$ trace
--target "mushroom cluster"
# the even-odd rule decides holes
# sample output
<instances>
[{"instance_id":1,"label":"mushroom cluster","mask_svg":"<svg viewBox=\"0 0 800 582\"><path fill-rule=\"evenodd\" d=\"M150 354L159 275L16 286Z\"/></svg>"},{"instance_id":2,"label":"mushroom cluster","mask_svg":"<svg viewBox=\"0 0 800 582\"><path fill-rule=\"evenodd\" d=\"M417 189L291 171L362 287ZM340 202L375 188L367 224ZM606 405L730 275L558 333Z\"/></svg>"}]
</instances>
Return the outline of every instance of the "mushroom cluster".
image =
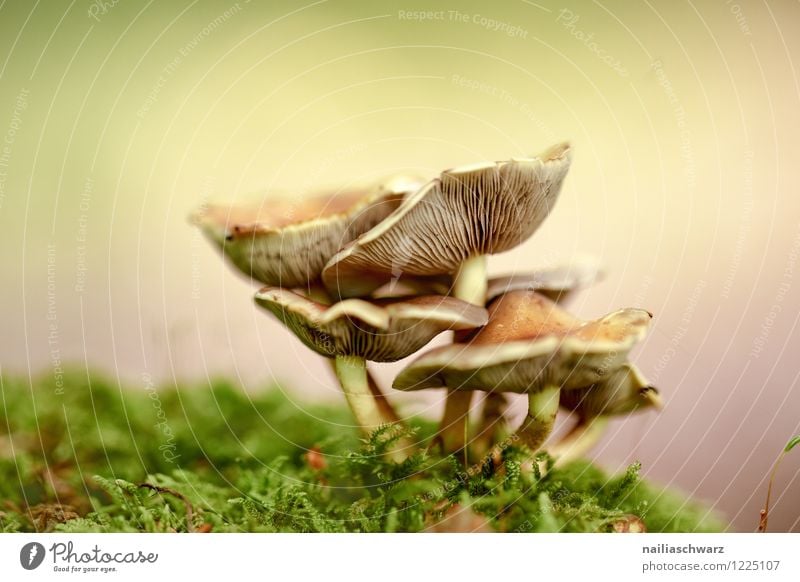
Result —
<instances>
[{"instance_id":1,"label":"mushroom cluster","mask_svg":"<svg viewBox=\"0 0 800 582\"><path fill-rule=\"evenodd\" d=\"M485 257L517 247L535 232L556 203L572 157L568 144L560 144L536 156L448 169L426 184L403 176L353 192L326 193L300 202L272 201L263 204L203 206L192 219L240 272L265 285L255 295L256 304L272 314L313 351L330 361L358 426L367 434L384 425L400 425L402 421L368 371L367 362L393 362L413 355L443 331L454 330L451 344L424 352L394 379L394 390L445 389L445 411L435 440L448 452L490 449L505 432L506 393L525 394L529 410L516 435L533 452L540 450L552 430L559 406L579 418L571 431L550 450L564 460L583 453L596 442L609 417L661 405L657 391L628 360L628 353L644 335L653 315L641 309L623 309L594 320L582 321L562 307L574 291L595 281L601 273L592 263L488 279ZM471 436L469 420L473 391L485 392L481 423ZM393 454L402 459L412 445L402 440Z\"/></svg>"}]
</instances>

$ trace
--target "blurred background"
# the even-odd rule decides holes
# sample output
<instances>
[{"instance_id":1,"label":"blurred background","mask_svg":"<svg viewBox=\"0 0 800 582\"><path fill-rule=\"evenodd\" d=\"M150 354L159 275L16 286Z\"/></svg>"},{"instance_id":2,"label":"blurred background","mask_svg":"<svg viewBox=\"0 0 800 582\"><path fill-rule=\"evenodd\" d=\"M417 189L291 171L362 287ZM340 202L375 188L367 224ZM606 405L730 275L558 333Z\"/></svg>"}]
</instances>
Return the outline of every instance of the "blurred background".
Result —
<instances>
[{"instance_id":1,"label":"blurred background","mask_svg":"<svg viewBox=\"0 0 800 582\"><path fill-rule=\"evenodd\" d=\"M228 376L252 391L277 382L302 403L342 398L326 366L251 302L254 286L234 273L186 219L206 199L231 199L257 191L279 189L299 196L404 171L431 177L450 166L535 153L560 140L572 141L575 158L559 202L545 226L518 250L489 259L491 273L532 270L589 253L602 259L609 276L573 303L580 316L593 317L624 306L643 306L656 314L653 331L633 357L666 398L666 410L618 421L594 454L609 469L640 459L646 476L708 501L741 531L755 530L771 464L790 436L800 431L799 332L800 177L800 81L793 56L800 55L800 6L795 2L737 1L652 3L549 1L368 3L338 0L305 2L73 0L0 3L0 275L2 279L0 362L3 373L55 377L74 366L105 372L131 388L145 388L152 377L166 383ZM778 475L771 531L800 531L800 462L790 456ZM404 414L438 415L443 394L396 395ZM404 364L374 367L385 386Z\"/></svg>"}]
</instances>

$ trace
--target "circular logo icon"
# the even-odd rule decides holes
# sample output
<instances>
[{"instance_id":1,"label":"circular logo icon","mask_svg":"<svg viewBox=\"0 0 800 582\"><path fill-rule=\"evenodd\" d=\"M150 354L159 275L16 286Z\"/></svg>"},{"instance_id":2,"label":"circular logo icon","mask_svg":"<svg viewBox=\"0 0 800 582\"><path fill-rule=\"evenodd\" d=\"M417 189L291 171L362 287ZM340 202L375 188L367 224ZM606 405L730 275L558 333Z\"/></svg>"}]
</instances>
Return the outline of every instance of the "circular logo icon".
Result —
<instances>
[{"instance_id":1,"label":"circular logo icon","mask_svg":"<svg viewBox=\"0 0 800 582\"><path fill-rule=\"evenodd\" d=\"M37 542L30 542L23 546L20 552L20 562L23 568L27 570L32 570L41 565L45 557L45 549L43 545Z\"/></svg>"}]
</instances>

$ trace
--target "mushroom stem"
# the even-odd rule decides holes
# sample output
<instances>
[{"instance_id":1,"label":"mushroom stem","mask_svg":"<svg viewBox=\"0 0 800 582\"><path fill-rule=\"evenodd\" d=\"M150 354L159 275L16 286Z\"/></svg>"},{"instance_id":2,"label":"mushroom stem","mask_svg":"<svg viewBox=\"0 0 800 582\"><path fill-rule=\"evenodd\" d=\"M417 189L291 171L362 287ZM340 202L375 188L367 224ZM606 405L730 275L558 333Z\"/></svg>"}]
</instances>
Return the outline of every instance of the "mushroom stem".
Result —
<instances>
[{"instance_id":1,"label":"mushroom stem","mask_svg":"<svg viewBox=\"0 0 800 582\"><path fill-rule=\"evenodd\" d=\"M529 408L528 413L517 433L523 443L534 453L538 451L552 431L559 406L560 387L551 385L545 387L541 390L529 395Z\"/></svg>"},{"instance_id":2,"label":"mushroom stem","mask_svg":"<svg viewBox=\"0 0 800 582\"><path fill-rule=\"evenodd\" d=\"M498 442L505 436L506 426L504 413L508 405L508 400L505 394L491 392L486 394L480 416L480 424L473 442L473 447L478 454L482 456L486 454L496 442Z\"/></svg>"},{"instance_id":3,"label":"mushroom stem","mask_svg":"<svg viewBox=\"0 0 800 582\"><path fill-rule=\"evenodd\" d=\"M583 418L560 440L548 451L556 459L555 466L560 467L586 455L597 443L605 433L610 419L603 415L590 418Z\"/></svg>"},{"instance_id":4,"label":"mushroom stem","mask_svg":"<svg viewBox=\"0 0 800 582\"><path fill-rule=\"evenodd\" d=\"M400 418L394 408L389 401L387 397L383 392L372 374L367 367L366 373L369 389L383 418L388 420L384 422L397 423L401 422ZM334 373L338 377L336 359L324 358L330 365Z\"/></svg>"},{"instance_id":5,"label":"mushroom stem","mask_svg":"<svg viewBox=\"0 0 800 582\"><path fill-rule=\"evenodd\" d=\"M388 425L399 426L398 422L386 414L386 409L382 410L375 398L371 387L365 359L358 356L337 356L335 360L335 370L350 408L362 432L368 435L381 426ZM407 438L402 438L389 449L388 457L397 462L403 461L408 455L401 452L404 450L409 451L413 450L413 445Z\"/></svg>"},{"instance_id":6,"label":"mushroom stem","mask_svg":"<svg viewBox=\"0 0 800 582\"><path fill-rule=\"evenodd\" d=\"M472 397L472 391L448 390L446 398L444 411L435 440L441 444L444 452L449 453L456 453L466 448L466 437L467 423Z\"/></svg>"},{"instance_id":7,"label":"mushroom stem","mask_svg":"<svg viewBox=\"0 0 800 582\"><path fill-rule=\"evenodd\" d=\"M457 452L463 450L467 444L468 422L472 396L471 391L461 391L454 390L448 391L445 406L445 411L439 429L437 439L441 442L445 452ZM487 289L486 255L477 255L466 259L460 266L454 277L452 295L454 297L481 307L485 305Z\"/></svg>"},{"instance_id":8,"label":"mushroom stem","mask_svg":"<svg viewBox=\"0 0 800 582\"><path fill-rule=\"evenodd\" d=\"M383 414L370 388L365 358L357 356L337 356L335 360L335 370L348 403L359 426L365 433L370 433L382 425L390 424L394 421Z\"/></svg>"},{"instance_id":9,"label":"mushroom stem","mask_svg":"<svg viewBox=\"0 0 800 582\"><path fill-rule=\"evenodd\" d=\"M367 378L370 391L377 404L382 416L390 423L401 423L401 419L378 384L371 372L367 368Z\"/></svg>"},{"instance_id":10,"label":"mushroom stem","mask_svg":"<svg viewBox=\"0 0 800 582\"><path fill-rule=\"evenodd\" d=\"M466 259L460 266L454 277L452 295L456 298L483 307L485 303L487 290L487 263L485 255L476 255Z\"/></svg>"}]
</instances>

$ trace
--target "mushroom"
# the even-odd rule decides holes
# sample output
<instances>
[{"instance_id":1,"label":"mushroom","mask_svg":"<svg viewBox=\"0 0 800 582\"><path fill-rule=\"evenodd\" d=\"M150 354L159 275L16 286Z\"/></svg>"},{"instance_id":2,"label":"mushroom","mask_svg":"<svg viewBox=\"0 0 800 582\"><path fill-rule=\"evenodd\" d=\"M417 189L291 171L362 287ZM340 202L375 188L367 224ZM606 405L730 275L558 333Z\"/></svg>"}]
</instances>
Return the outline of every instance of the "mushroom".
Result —
<instances>
[{"instance_id":1,"label":"mushroom","mask_svg":"<svg viewBox=\"0 0 800 582\"><path fill-rule=\"evenodd\" d=\"M385 220L344 248L329 261L322 273L323 282L330 292L341 297L364 296L396 276L398 272L417 276L454 275L452 296L483 307L486 301L486 255L507 251L527 240L549 214L559 194L571 160L569 144L558 144L537 157L513 159L504 162L475 164L445 171L414 194L406 197L400 207ZM463 447L471 394L451 391L448 395L440 435L449 451Z\"/></svg>"},{"instance_id":2,"label":"mushroom","mask_svg":"<svg viewBox=\"0 0 800 582\"><path fill-rule=\"evenodd\" d=\"M246 275L265 284L289 287L303 287L317 279L326 263L340 248L380 222L399 206L404 195L415 190L419 184L412 179L396 177L383 184L351 192L324 193L301 201L284 199L262 202L226 205L207 205L192 215L192 221L201 228L210 240L220 247L233 264Z\"/></svg>"},{"instance_id":3,"label":"mushroom","mask_svg":"<svg viewBox=\"0 0 800 582\"><path fill-rule=\"evenodd\" d=\"M626 363L628 353L644 335L652 317L649 312L639 309L623 309L592 321L583 321L572 316L542 294L526 290L515 290L502 294L489 305L489 320L486 326L476 331L466 344L454 344L429 351L410 364L395 379L394 388L402 390L445 387L457 391L485 390L491 392L512 392L528 394L529 412L517 434L532 451L538 450L552 430L562 390L578 389L601 382Z\"/></svg>"},{"instance_id":4,"label":"mushroom","mask_svg":"<svg viewBox=\"0 0 800 582\"><path fill-rule=\"evenodd\" d=\"M256 294L255 299L258 305L269 311L285 324L306 346L321 355L335 360L335 369L349 404L360 427L367 432L391 422L376 404L368 385L366 361L391 362L404 358L417 351L444 330L466 330L484 325L487 320L487 310L450 297L433 296L380 300L347 299L329 306L289 290L276 287L265 287Z\"/></svg>"},{"instance_id":5,"label":"mushroom","mask_svg":"<svg viewBox=\"0 0 800 582\"><path fill-rule=\"evenodd\" d=\"M382 184L348 192L326 193L298 201L287 198L258 202L223 205L206 205L191 217L193 222L200 227L210 240L220 247L227 258L244 274L263 283L291 287L304 287L310 296L329 304L330 298L322 286L317 283L323 266L341 246L368 230L397 208L405 194L415 190L420 184L414 179L397 176ZM368 374L369 386L384 416L397 422L398 417L372 377Z\"/></svg>"},{"instance_id":6,"label":"mushroom","mask_svg":"<svg viewBox=\"0 0 800 582\"><path fill-rule=\"evenodd\" d=\"M549 449L549 453L556 458L556 464L560 466L586 454L597 442L604 433L611 417L653 408L659 410L664 406L658 389L648 383L640 371L632 364L627 363L615 370L605 379L598 383L583 388L560 392L560 406L578 415L578 421L565 436Z\"/></svg>"},{"instance_id":7,"label":"mushroom","mask_svg":"<svg viewBox=\"0 0 800 582\"><path fill-rule=\"evenodd\" d=\"M535 291L559 304L563 304L569 300L577 290L592 284L604 275L597 259L586 256L561 266L527 273L496 277L489 280L487 290L487 303L505 293L516 290L526 290ZM490 392L485 395L480 415L480 422L471 446L480 454L484 454L498 440L504 429L504 412L509 401L503 393ZM445 419L449 423L456 419Z\"/></svg>"}]
</instances>

